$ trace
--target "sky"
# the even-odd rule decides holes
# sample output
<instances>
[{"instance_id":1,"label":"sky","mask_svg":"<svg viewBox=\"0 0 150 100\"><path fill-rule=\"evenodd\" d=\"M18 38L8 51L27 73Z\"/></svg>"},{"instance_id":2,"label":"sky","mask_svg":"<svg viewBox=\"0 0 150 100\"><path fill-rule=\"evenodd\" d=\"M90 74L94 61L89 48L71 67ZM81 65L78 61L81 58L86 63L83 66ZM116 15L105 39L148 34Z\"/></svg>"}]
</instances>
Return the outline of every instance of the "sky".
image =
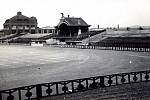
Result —
<instances>
[{"instance_id":1,"label":"sky","mask_svg":"<svg viewBox=\"0 0 150 100\"><path fill-rule=\"evenodd\" d=\"M92 28L97 27L98 24L101 28L111 27L115 27L119 24L120 27L124 27L136 25L146 26L150 26L150 8L149 3L150 5L150 0L1 0L0 7L0 29L4 28L3 27L3 22L4 24L5 20L10 18L16 15L18 11L21 11L23 15L30 17L34 16L37 18L39 27L52 26L56 26L59 22L60 17L61 19L61 13L64 13L64 17L70 15L70 17L82 17Z\"/></svg>"}]
</instances>

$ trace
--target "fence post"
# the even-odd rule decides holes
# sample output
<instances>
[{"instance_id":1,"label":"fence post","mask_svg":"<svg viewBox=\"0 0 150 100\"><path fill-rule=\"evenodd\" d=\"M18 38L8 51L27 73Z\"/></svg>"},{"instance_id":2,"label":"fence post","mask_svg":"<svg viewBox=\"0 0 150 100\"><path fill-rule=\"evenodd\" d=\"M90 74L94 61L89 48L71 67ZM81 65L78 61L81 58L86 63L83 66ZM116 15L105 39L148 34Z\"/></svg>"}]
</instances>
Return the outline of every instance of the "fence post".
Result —
<instances>
[{"instance_id":1,"label":"fence post","mask_svg":"<svg viewBox=\"0 0 150 100\"><path fill-rule=\"evenodd\" d=\"M42 96L42 89L41 85L37 85L36 88L36 92L37 98L43 97Z\"/></svg>"},{"instance_id":2,"label":"fence post","mask_svg":"<svg viewBox=\"0 0 150 100\"><path fill-rule=\"evenodd\" d=\"M2 100L2 93L0 91L0 100Z\"/></svg>"},{"instance_id":3,"label":"fence post","mask_svg":"<svg viewBox=\"0 0 150 100\"><path fill-rule=\"evenodd\" d=\"M56 83L56 95L60 94L59 93L58 83Z\"/></svg>"},{"instance_id":4,"label":"fence post","mask_svg":"<svg viewBox=\"0 0 150 100\"><path fill-rule=\"evenodd\" d=\"M100 79L100 87L105 87L104 78L104 76L101 76Z\"/></svg>"},{"instance_id":5,"label":"fence post","mask_svg":"<svg viewBox=\"0 0 150 100\"><path fill-rule=\"evenodd\" d=\"M19 88L18 93L19 100L21 100L21 90Z\"/></svg>"}]
</instances>

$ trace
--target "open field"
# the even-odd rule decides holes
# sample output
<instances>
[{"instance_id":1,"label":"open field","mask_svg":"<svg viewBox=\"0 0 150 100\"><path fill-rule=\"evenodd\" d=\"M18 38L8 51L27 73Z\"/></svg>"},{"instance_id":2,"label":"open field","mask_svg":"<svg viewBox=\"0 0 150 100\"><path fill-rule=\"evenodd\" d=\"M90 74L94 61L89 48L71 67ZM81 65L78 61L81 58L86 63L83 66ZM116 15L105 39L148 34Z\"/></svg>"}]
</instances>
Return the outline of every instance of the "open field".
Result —
<instances>
[{"instance_id":1,"label":"open field","mask_svg":"<svg viewBox=\"0 0 150 100\"><path fill-rule=\"evenodd\" d=\"M146 70L150 69L150 53L146 52L135 52L121 51L101 50L79 49L67 48L63 48L41 47L21 46L9 45L0 45L0 90L10 88L19 87L21 86L42 83L56 81L66 80L79 78L88 77L99 75L104 75L108 74L126 72L137 71Z\"/></svg>"}]
</instances>

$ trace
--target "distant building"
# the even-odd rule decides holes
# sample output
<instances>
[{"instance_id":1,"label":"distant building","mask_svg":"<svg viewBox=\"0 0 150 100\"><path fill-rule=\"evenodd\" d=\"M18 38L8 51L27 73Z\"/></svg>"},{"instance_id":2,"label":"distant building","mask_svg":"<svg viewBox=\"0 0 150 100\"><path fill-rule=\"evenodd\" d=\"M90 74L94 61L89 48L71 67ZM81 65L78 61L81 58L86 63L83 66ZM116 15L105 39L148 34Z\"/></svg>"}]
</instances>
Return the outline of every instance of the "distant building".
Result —
<instances>
[{"instance_id":1,"label":"distant building","mask_svg":"<svg viewBox=\"0 0 150 100\"><path fill-rule=\"evenodd\" d=\"M77 36L82 33L87 32L89 27L91 26L89 25L81 18L71 17L68 15L68 17L64 17L64 15L62 12L62 16L59 23L56 27L57 31L57 35L61 37L72 37Z\"/></svg>"},{"instance_id":2,"label":"distant building","mask_svg":"<svg viewBox=\"0 0 150 100\"><path fill-rule=\"evenodd\" d=\"M22 13L21 12L17 12L17 15L9 19L7 19L3 25L4 29L4 33L7 34L18 34L24 32L29 33L33 33L31 34L37 33L37 23L38 25L36 17L29 17L22 15Z\"/></svg>"},{"instance_id":3,"label":"distant building","mask_svg":"<svg viewBox=\"0 0 150 100\"><path fill-rule=\"evenodd\" d=\"M42 34L46 33L50 33L55 34L56 32L56 28L55 27L45 26L47 27L38 28L38 33L42 33Z\"/></svg>"},{"instance_id":4,"label":"distant building","mask_svg":"<svg viewBox=\"0 0 150 100\"><path fill-rule=\"evenodd\" d=\"M2 29L0 29L0 37L4 35L4 30Z\"/></svg>"}]
</instances>

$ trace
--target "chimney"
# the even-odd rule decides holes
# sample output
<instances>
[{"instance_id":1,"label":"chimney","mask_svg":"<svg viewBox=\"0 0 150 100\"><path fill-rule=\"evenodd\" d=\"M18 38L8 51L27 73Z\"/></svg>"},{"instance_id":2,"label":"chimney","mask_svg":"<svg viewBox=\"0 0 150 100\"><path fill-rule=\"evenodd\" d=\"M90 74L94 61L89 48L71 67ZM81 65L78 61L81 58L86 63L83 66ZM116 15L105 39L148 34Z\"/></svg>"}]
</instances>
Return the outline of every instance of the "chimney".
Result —
<instances>
[{"instance_id":1,"label":"chimney","mask_svg":"<svg viewBox=\"0 0 150 100\"><path fill-rule=\"evenodd\" d=\"M97 27L99 30L99 23Z\"/></svg>"},{"instance_id":2,"label":"chimney","mask_svg":"<svg viewBox=\"0 0 150 100\"><path fill-rule=\"evenodd\" d=\"M21 15L23 14L19 11L18 13L17 11L17 15Z\"/></svg>"},{"instance_id":3,"label":"chimney","mask_svg":"<svg viewBox=\"0 0 150 100\"><path fill-rule=\"evenodd\" d=\"M119 23L117 26L118 30L119 28Z\"/></svg>"},{"instance_id":4,"label":"chimney","mask_svg":"<svg viewBox=\"0 0 150 100\"><path fill-rule=\"evenodd\" d=\"M64 13L61 13L62 17L60 18L64 18Z\"/></svg>"}]
</instances>

